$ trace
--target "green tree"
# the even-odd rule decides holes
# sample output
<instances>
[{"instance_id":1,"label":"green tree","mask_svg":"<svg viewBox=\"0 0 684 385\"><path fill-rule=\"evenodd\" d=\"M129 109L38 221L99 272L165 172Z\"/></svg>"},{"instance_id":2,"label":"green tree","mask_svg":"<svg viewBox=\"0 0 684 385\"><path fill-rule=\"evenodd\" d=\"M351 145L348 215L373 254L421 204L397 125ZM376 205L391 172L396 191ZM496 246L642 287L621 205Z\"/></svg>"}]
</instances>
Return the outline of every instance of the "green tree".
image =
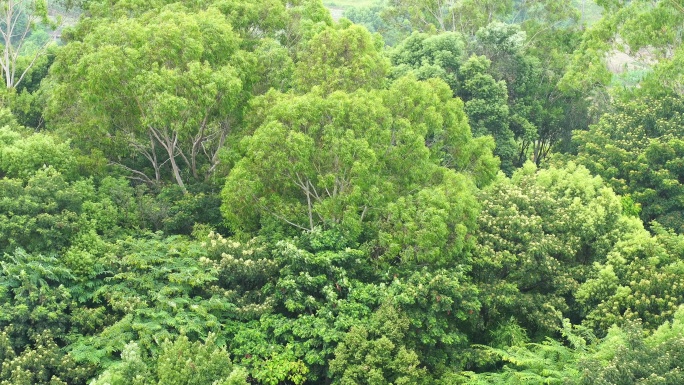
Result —
<instances>
[{"instance_id":1,"label":"green tree","mask_svg":"<svg viewBox=\"0 0 684 385\"><path fill-rule=\"evenodd\" d=\"M92 365L78 364L71 355L65 354L55 342L51 333L46 330L34 336L30 345L25 345L20 348L13 347L10 342L10 337L13 328L3 328L0 337L0 384L7 385L51 385L86 384L95 371Z\"/></svg>"},{"instance_id":2,"label":"green tree","mask_svg":"<svg viewBox=\"0 0 684 385\"><path fill-rule=\"evenodd\" d=\"M593 273L593 264L604 262L615 244L623 237L628 237L635 225L632 219L622 216L622 203L609 187L605 186L600 178L591 176L586 168L572 164L560 169L537 170L530 164L515 173L512 180L503 179L485 191L480 197L483 202L483 210L479 217L478 245L474 254L472 275L480 290L484 330L491 330L512 317L534 338L552 335L557 326L556 310L562 312L564 316L579 319L581 311L572 296Z\"/></svg>"},{"instance_id":3,"label":"green tree","mask_svg":"<svg viewBox=\"0 0 684 385\"><path fill-rule=\"evenodd\" d=\"M563 337L562 341L550 338L538 343L528 343L521 341L502 347L479 346L487 360L494 359L502 364L502 368L495 372L485 372L476 374L472 372L462 372L459 383L464 383L477 385L496 384L534 384L538 385L549 384L578 384L581 378L582 372L580 363L590 349L596 347L587 343L593 343L596 339L585 329L572 325L568 319L560 319L561 325L556 329Z\"/></svg>"},{"instance_id":4,"label":"green tree","mask_svg":"<svg viewBox=\"0 0 684 385\"><path fill-rule=\"evenodd\" d=\"M577 162L584 165L592 172L603 177L618 194L628 195L642 207L641 218L647 223L654 220L679 232L684 229L684 208L680 202L684 190L680 181L684 171L681 160L684 150L680 127L683 122L684 105L677 96L666 96L657 99L649 98L641 98L630 102L616 103L613 110L602 117L600 121L585 131L577 131L575 137L578 148Z\"/></svg>"},{"instance_id":5,"label":"green tree","mask_svg":"<svg viewBox=\"0 0 684 385\"><path fill-rule=\"evenodd\" d=\"M389 64L382 54L383 42L376 36L372 36L365 28L351 24L346 25L341 23L335 28L329 27L316 35L306 43L306 48L300 54L295 73L297 89L302 92L307 92L314 86L321 87L324 93L328 94L336 90L350 92L360 89L368 90L381 87L386 80Z\"/></svg>"},{"instance_id":6,"label":"green tree","mask_svg":"<svg viewBox=\"0 0 684 385\"><path fill-rule=\"evenodd\" d=\"M681 308L674 315L674 319L669 322L663 322L652 334L646 335L639 321L630 322L622 328L612 327L606 337L596 349L581 361L582 377L580 384L598 384L602 385L613 384L629 385L636 384L677 384L684 380L684 376L681 371L681 366L684 359L681 352L684 341L682 337L682 324L684 313Z\"/></svg>"},{"instance_id":7,"label":"green tree","mask_svg":"<svg viewBox=\"0 0 684 385\"><path fill-rule=\"evenodd\" d=\"M354 6L345 8L343 16L356 24L363 26L373 33L379 33L388 46L394 46L401 41L407 32L392 25L383 17L386 7L384 0L379 0L372 4L364 6Z\"/></svg>"},{"instance_id":8,"label":"green tree","mask_svg":"<svg viewBox=\"0 0 684 385\"><path fill-rule=\"evenodd\" d=\"M495 154L502 160L502 169L509 175L526 161L531 160L539 165L546 160L553 147L568 141L571 129L582 128L586 121L586 103L578 97L562 93L557 85L563 73L568 53L573 49L575 32L570 29L556 31L548 37L551 42L533 44L524 30L518 25L493 22L479 30L472 39L464 39L460 33L447 32L434 35L415 33L410 36L391 52L394 78L410 72L419 79L440 78L449 84L455 95L466 101L466 112L475 135L491 134L496 142Z\"/></svg>"},{"instance_id":9,"label":"green tree","mask_svg":"<svg viewBox=\"0 0 684 385\"><path fill-rule=\"evenodd\" d=\"M205 342L192 342L185 336L180 336L172 342L168 340L163 343L161 352L148 364L143 358L141 350L135 342L128 343L122 353L122 361L105 372L97 379L92 382L93 385L122 385L126 384L145 385L159 384L180 385L203 385L207 384L226 385L247 385L247 374L244 369L233 365L225 348L216 347L216 335L209 335Z\"/></svg>"},{"instance_id":10,"label":"green tree","mask_svg":"<svg viewBox=\"0 0 684 385\"><path fill-rule=\"evenodd\" d=\"M484 56L473 56L464 63L460 75L462 79L460 94L465 103L465 109L475 136L492 135L497 143L494 152L501 160L501 169L509 175L513 172L514 162L517 152L513 131L510 130L509 123L510 116L506 83L502 81L496 81L488 72L491 62Z\"/></svg>"},{"instance_id":11,"label":"green tree","mask_svg":"<svg viewBox=\"0 0 684 385\"><path fill-rule=\"evenodd\" d=\"M640 321L632 321L622 327L613 326L605 338L598 340L581 327L573 326L565 319L560 330L567 342L564 346L560 341L550 339L541 343L509 346L503 349L496 349L484 347L484 351L501 359L505 363L501 371L485 373L465 373L464 383L475 384L589 384L612 384L630 385L637 384L679 384L682 380L681 366L682 362L682 318L684 312L679 308L671 322L664 322L651 334L644 333Z\"/></svg>"},{"instance_id":12,"label":"green tree","mask_svg":"<svg viewBox=\"0 0 684 385\"><path fill-rule=\"evenodd\" d=\"M225 313L231 306L229 302L222 300L222 291L217 287L211 287L218 279L216 270L212 265L199 262L202 257L206 258L206 250L197 242L190 242L178 237L162 238L160 234L149 234L145 237L120 239L97 261L104 267L98 275L91 278L81 293L84 307L97 314L97 309L105 315L95 329L96 333L81 333L70 346L74 356L79 360L106 365L112 363L112 354L122 351L127 343L134 340L143 350L158 353L161 342L183 334L194 340L205 338L212 332L221 331Z\"/></svg>"},{"instance_id":13,"label":"green tree","mask_svg":"<svg viewBox=\"0 0 684 385\"><path fill-rule=\"evenodd\" d=\"M404 346L404 336L410 325L410 320L391 306L383 304L373 315L368 326L355 326L346 334L344 339L335 350L335 357L330 363L330 369L332 376L337 379L332 384L360 385L365 384L420 384L427 383L426 369L419 367L420 363L416 354Z\"/></svg>"},{"instance_id":14,"label":"green tree","mask_svg":"<svg viewBox=\"0 0 684 385\"><path fill-rule=\"evenodd\" d=\"M422 32L430 32L435 31L439 32L448 31L459 32L466 36L472 36L477 30L493 21L506 16L513 10L513 1L456 1L452 0L446 1L390 0L385 15L389 22L398 22L400 27L404 20L409 20L409 28Z\"/></svg>"},{"instance_id":15,"label":"green tree","mask_svg":"<svg viewBox=\"0 0 684 385\"><path fill-rule=\"evenodd\" d=\"M77 157L68 142L61 141L53 135L46 133L33 133L23 127L19 126L9 111L5 109L1 113L7 121L5 125L0 128L0 175L8 178L28 179L41 169L50 167L63 174L70 176L74 176L77 164Z\"/></svg>"},{"instance_id":16,"label":"green tree","mask_svg":"<svg viewBox=\"0 0 684 385\"><path fill-rule=\"evenodd\" d=\"M494 22L478 31L472 49L476 54L485 56L491 63L488 72L495 80L506 82L509 111L509 126L517 142L517 153L514 164L520 166L529 159L539 165L547 159L551 151L560 144L567 145L572 129L586 128L586 103L579 96L562 92L559 87L570 54L576 47L579 35L575 27L553 28L539 41L536 34L526 28L526 24L519 25Z\"/></svg>"},{"instance_id":17,"label":"green tree","mask_svg":"<svg viewBox=\"0 0 684 385\"><path fill-rule=\"evenodd\" d=\"M389 0L383 17L398 28L404 28L410 31L431 32L442 32L447 31L458 32L468 37L474 36L477 31L493 22L500 21L508 21L521 24L533 31L534 36L550 31L563 23L572 23L578 19L579 13L571 2L555 0L533 1L515 1L511 0L501 1L488 0L484 1L433 0L429 1L407 0Z\"/></svg>"},{"instance_id":18,"label":"green tree","mask_svg":"<svg viewBox=\"0 0 684 385\"><path fill-rule=\"evenodd\" d=\"M53 68L53 81L58 82L51 92L48 113L51 122L76 139L78 144L103 150L112 162L131 172L134 178L149 183L158 183L162 180L164 167L170 166L171 176L184 191L187 178L201 180L212 175L219 163L218 153L239 120L244 99L243 89L247 58L239 49L240 38L235 34L223 14L213 8L192 14L178 6L169 6L162 11L149 13L133 19L124 19L100 25L80 42L73 42L64 48ZM126 154L135 161L122 162L117 159Z\"/></svg>"},{"instance_id":19,"label":"green tree","mask_svg":"<svg viewBox=\"0 0 684 385\"><path fill-rule=\"evenodd\" d=\"M613 82L615 73L607 68L606 61L616 52L624 53L642 64L646 74L632 84L624 98L628 100L632 91L642 95L662 92L682 95L682 76L680 63L683 53L681 33L681 26L684 19L684 3L680 0L654 2L640 1L602 1L596 2L604 8L604 17L584 34L581 45L575 54L563 82L564 87L586 95L590 94L599 95L608 91L620 94L623 87L612 87L620 83ZM643 90L638 89L644 84Z\"/></svg>"},{"instance_id":20,"label":"green tree","mask_svg":"<svg viewBox=\"0 0 684 385\"><path fill-rule=\"evenodd\" d=\"M400 77L410 73L420 80L426 80L430 78L439 78L445 81L456 94L459 84L459 72L465 56L465 41L460 33L450 32L436 35L431 35L423 33L414 33L401 42L390 54L393 66L391 74L395 77Z\"/></svg>"},{"instance_id":21,"label":"green tree","mask_svg":"<svg viewBox=\"0 0 684 385\"><path fill-rule=\"evenodd\" d=\"M401 197L408 200L419 199L431 206L429 195L442 194L441 200L453 203L451 210L435 212L446 221L448 229L457 228L457 236L448 242L452 246L463 242L470 218L475 218L474 205L456 203L467 198L476 185L484 185L491 179L495 162L488 153L490 143L488 138L472 139L459 101L452 99L450 89L440 81L420 82L410 79L398 80L389 90L347 93L337 92L326 97L316 93L300 96L272 93L259 102L259 111L263 111L253 135L245 140L243 157L229 175L223 193L223 213L233 230L252 232L274 224L301 230L311 230L317 226L338 227L352 239L373 233L381 221L387 229L395 228L412 216L402 218L387 211L388 205Z\"/></svg>"},{"instance_id":22,"label":"green tree","mask_svg":"<svg viewBox=\"0 0 684 385\"><path fill-rule=\"evenodd\" d=\"M48 168L38 171L25 182L17 179L1 179L0 185L2 208L0 212L0 225L2 229L0 237L0 251L12 253L17 246L28 251L50 253L59 251L69 246L74 237L82 231L92 228L83 214L85 202L94 200L92 184L87 181L68 183L65 178L53 169Z\"/></svg>"},{"instance_id":23,"label":"green tree","mask_svg":"<svg viewBox=\"0 0 684 385\"><path fill-rule=\"evenodd\" d=\"M274 39L294 54L301 48L301 43L307 41L311 36L332 24L330 13L319 0L278 0L256 1L230 0L199 0L188 3L175 0L70 0L85 3L81 5L87 12L75 28L65 32L68 40L80 40L100 25L102 21L114 21L122 17L138 17L150 11L157 11L171 4L181 4L190 11L201 11L213 7L219 9L225 16L234 29L243 39L243 48L250 51L263 40Z\"/></svg>"},{"instance_id":24,"label":"green tree","mask_svg":"<svg viewBox=\"0 0 684 385\"><path fill-rule=\"evenodd\" d=\"M2 71L2 76L7 89L16 89L21 83L32 68L45 53L53 40L47 39L40 43L29 52L27 63L20 63L25 59L21 57L27 53L26 45L32 32L36 31L41 26L56 26L56 21L50 19L48 12L48 0L7 0L0 5L0 35L3 47L0 59L0 67Z\"/></svg>"},{"instance_id":25,"label":"green tree","mask_svg":"<svg viewBox=\"0 0 684 385\"><path fill-rule=\"evenodd\" d=\"M585 324L594 328L600 332L605 332L614 324L623 325L631 321L640 320L642 328L652 330L672 318L683 299L681 272L683 265L681 261L683 238L655 225L653 231L657 234L653 236L643 229L632 232L631 236L619 242L609 254L607 260L597 265L589 280L578 288L576 298L585 313Z\"/></svg>"}]
</instances>

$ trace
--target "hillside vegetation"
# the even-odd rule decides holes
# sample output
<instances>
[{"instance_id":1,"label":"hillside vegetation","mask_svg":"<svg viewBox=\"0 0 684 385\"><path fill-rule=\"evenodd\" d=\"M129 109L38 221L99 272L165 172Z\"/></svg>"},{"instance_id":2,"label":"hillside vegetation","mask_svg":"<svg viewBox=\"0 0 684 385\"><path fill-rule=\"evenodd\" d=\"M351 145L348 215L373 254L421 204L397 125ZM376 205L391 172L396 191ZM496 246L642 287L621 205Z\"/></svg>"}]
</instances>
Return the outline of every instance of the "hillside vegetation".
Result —
<instances>
[{"instance_id":1,"label":"hillside vegetation","mask_svg":"<svg viewBox=\"0 0 684 385\"><path fill-rule=\"evenodd\" d=\"M683 384L684 378L684 96L683 47L684 1L451 1L321 2L317 0L82 0L78 1L14 0L1 2L0 109L0 384L86 385L515 384ZM329 6L344 10L346 17L334 22ZM615 59L627 57L632 64L615 69Z\"/></svg>"}]
</instances>

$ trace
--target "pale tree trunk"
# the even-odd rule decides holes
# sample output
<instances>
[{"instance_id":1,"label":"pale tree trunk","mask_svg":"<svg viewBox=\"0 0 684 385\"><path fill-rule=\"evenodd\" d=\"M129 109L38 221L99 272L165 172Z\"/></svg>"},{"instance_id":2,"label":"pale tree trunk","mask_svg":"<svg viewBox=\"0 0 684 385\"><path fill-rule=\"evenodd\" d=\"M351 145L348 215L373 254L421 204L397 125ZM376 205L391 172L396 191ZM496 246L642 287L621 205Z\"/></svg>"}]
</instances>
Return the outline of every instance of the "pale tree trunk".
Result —
<instances>
[{"instance_id":1,"label":"pale tree trunk","mask_svg":"<svg viewBox=\"0 0 684 385\"><path fill-rule=\"evenodd\" d=\"M44 45L37 48L35 52L31 54L29 64L21 73L17 73L17 62L26 41L37 24L48 22L47 7L47 0L4 0L0 2L0 19L5 23L5 28L0 30L3 47L3 52L0 61L0 67L3 72L3 79L8 89L14 89L20 84L27 74L34 66L39 58L45 54L51 42L49 39ZM18 23L22 17L26 17L26 25L20 28ZM42 8L37 5L45 5L45 12L39 14L38 10ZM14 39L17 43L12 43Z\"/></svg>"},{"instance_id":2,"label":"pale tree trunk","mask_svg":"<svg viewBox=\"0 0 684 385\"><path fill-rule=\"evenodd\" d=\"M5 29L2 33L3 37L3 56L2 67L7 88L11 88L12 80L12 74L13 68L10 70L10 59L12 44L11 38L12 39L14 27L12 21L15 9L15 4L13 0L9 0L5 6L8 8L1 10L5 12Z\"/></svg>"},{"instance_id":3,"label":"pale tree trunk","mask_svg":"<svg viewBox=\"0 0 684 385\"><path fill-rule=\"evenodd\" d=\"M168 155L172 170L172 172L177 183L184 193L187 193L187 190L182 179L180 172L180 168L176 160L176 153L178 142L178 132L173 132L170 137L168 133L151 127L148 127L151 133L156 139L159 144L165 149Z\"/></svg>"}]
</instances>

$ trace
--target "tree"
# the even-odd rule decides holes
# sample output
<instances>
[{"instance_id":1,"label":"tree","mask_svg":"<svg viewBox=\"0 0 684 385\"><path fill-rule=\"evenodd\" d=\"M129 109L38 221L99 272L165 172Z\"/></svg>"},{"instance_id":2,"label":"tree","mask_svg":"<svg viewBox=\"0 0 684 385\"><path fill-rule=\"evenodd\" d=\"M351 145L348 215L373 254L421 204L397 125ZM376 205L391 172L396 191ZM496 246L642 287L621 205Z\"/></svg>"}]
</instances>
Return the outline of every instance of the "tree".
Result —
<instances>
[{"instance_id":1,"label":"tree","mask_svg":"<svg viewBox=\"0 0 684 385\"><path fill-rule=\"evenodd\" d=\"M514 161L517 154L514 135L509 126L510 113L508 103L508 95L505 81L496 81L488 72L491 62L485 57L473 56L463 64L460 75L462 82L459 87L460 95L465 103L465 109L475 136L490 135L495 138L496 146L494 152L501 160L501 167L504 172L510 175L514 169Z\"/></svg>"},{"instance_id":2,"label":"tree","mask_svg":"<svg viewBox=\"0 0 684 385\"><path fill-rule=\"evenodd\" d=\"M400 77L410 73L420 80L425 80L435 77L443 80L457 93L459 82L460 69L466 55L465 41L460 33L450 32L433 35L415 32L405 39L394 49L389 53L393 65L392 72L393 77Z\"/></svg>"},{"instance_id":3,"label":"tree","mask_svg":"<svg viewBox=\"0 0 684 385\"><path fill-rule=\"evenodd\" d=\"M158 11L168 5L182 3L187 10L201 11L211 7L217 8L224 14L236 33L242 37L243 49L250 51L264 39L273 39L278 41L280 45L287 48L294 57L301 48L301 44L326 27L332 25L332 19L329 12L319 0L276 0L254 1L230 0L200 0L192 2L180 2L176 0L66 0L81 4L82 8L87 9L86 15L73 30L67 31L69 39L79 40L92 31L103 21L114 21L122 17L137 17L154 10Z\"/></svg>"},{"instance_id":4,"label":"tree","mask_svg":"<svg viewBox=\"0 0 684 385\"><path fill-rule=\"evenodd\" d=\"M681 261L683 237L656 225L652 230L657 234L653 236L645 230L637 228L629 237L617 243L605 262L598 264L588 280L577 291L576 298L585 313L584 323L602 334L609 330L612 325L625 325L633 321L639 320L644 330L653 330L666 321L671 320L683 300L684 293L681 272L684 265Z\"/></svg>"},{"instance_id":5,"label":"tree","mask_svg":"<svg viewBox=\"0 0 684 385\"><path fill-rule=\"evenodd\" d=\"M631 219L623 216L621 201L610 188L605 186L600 178L591 176L586 168L571 163L564 168L537 171L531 163L514 173L512 180L501 180L486 190L479 198L484 202L483 210L479 217L478 243L474 254L472 275L480 290L484 330L490 330L512 318L533 337L549 336L556 329L558 318L554 311L560 311L566 318L579 319L581 312L571 295L590 277L593 264L603 262L617 241L632 234L635 225Z\"/></svg>"},{"instance_id":6,"label":"tree","mask_svg":"<svg viewBox=\"0 0 684 385\"><path fill-rule=\"evenodd\" d=\"M134 19L124 19L101 25L81 42L73 42L66 47L54 65L53 80L57 82L50 99L48 114L51 122L78 139L78 143L103 150L113 163L131 172L133 178L152 184L161 182L164 168L168 163L174 181L185 191L185 179L203 180L211 176L220 162L219 151L239 120L245 97L245 73L249 71L249 58L238 48L240 40L222 14L214 8L196 13L187 13L182 7L170 6L161 11L149 13ZM118 159L124 154L130 154L135 162L122 162ZM147 161L145 167L138 167L141 160Z\"/></svg>"},{"instance_id":7,"label":"tree","mask_svg":"<svg viewBox=\"0 0 684 385\"><path fill-rule=\"evenodd\" d=\"M390 0L384 16L390 21L397 21L408 20L410 29L422 32L435 31L439 32L448 31L459 32L466 36L472 36L480 28L506 15L512 11L513 1L465 1L449 0L445 1L437 0L428 1L412 0Z\"/></svg>"},{"instance_id":8,"label":"tree","mask_svg":"<svg viewBox=\"0 0 684 385\"><path fill-rule=\"evenodd\" d=\"M578 384L582 375L580 361L586 356L588 342L594 342L595 338L583 328L571 324L568 319L559 319L561 325L556 329L562 336L563 340L549 338L539 343L528 343L524 339L501 347L479 346L487 362L493 360L503 367L498 371L477 373L469 372L462 372L462 383L478 385L499 384L513 385L522 383L539 385L550 384ZM519 330L514 332L524 334L524 330Z\"/></svg>"},{"instance_id":9,"label":"tree","mask_svg":"<svg viewBox=\"0 0 684 385\"><path fill-rule=\"evenodd\" d=\"M5 385L51 385L86 384L95 373L94 365L85 365L77 363L70 354L63 352L55 341L53 336L49 331L45 330L35 335L29 345L24 345L18 348L10 345L12 328L3 328L0 334L0 384Z\"/></svg>"},{"instance_id":10,"label":"tree","mask_svg":"<svg viewBox=\"0 0 684 385\"><path fill-rule=\"evenodd\" d=\"M27 53L25 47L29 37L40 25L55 27L55 22L48 17L48 0L5 0L0 5L0 34L2 38L3 50L0 59L0 65L5 84L8 89L13 89L17 88L41 56L45 54L52 40L49 39L33 48L33 52L28 52L29 57L28 64L20 63L21 56Z\"/></svg>"},{"instance_id":11,"label":"tree","mask_svg":"<svg viewBox=\"0 0 684 385\"><path fill-rule=\"evenodd\" d=\"M421 1L417 0L389 0L387 9L384 13L384 18L398 28L408 29L409 33L413 31L426 32L442 32L447 31L458 32L467 37L473 37L478 30L494 22L510 21L521 24L527 29L534 30L534 37L544 32L551 31L563 23L571 24L579 18L579 13L570 2L558 0L531 1L527 0L518 1L508 0L504 1L442 0Z\"/></svg>"},{"instance_id":12,"label":"tree","mask_svg":"<svg viewBox=\"0 0 684 385\"><path fill-rule=\"evenodd\" d=\"M299 230L313 230L316 226L339 227L353 239L363 234L370 235L381 221L390 233L399 229L402 221L408 220L409 212L397 216L388 211L388 205L402 197L408 201L419 198L426 206L454 203L443 212L441 208L435 213L444 220L449 231L457 225L458 235L450 240L457 244L462 241L474 212L472 206L456 202L467 197L476 185L484 185L492 178L494 161L488 152L491 143L487 137L472 139L459 101L452 99L450 89L441 81L418 82L409 78L398 80L389 90L368 91L360 90L353 93L336 92L326 97L315 92L300 96L270 93L258 103L260 115L254 134L245 141L243 156L229 175L223 193L223 214L233 230L252 232L277 224ZM387 238L387 248L394 242ZM429 196L436 193L439 199Z\"/></svg>"},{"instance_id":13,"label":"tree","mask_svg":"<svg viewBox=\"0 0 684 385\"><path fill-rule=\"evenodd\" d=\"M0 111L1 119L6 120L5 125L0 128L0 176L12 178L27 179L42 169L50 167L68 176L74 176L77 160L75 154L67 142L61 141L53 135L46 133L33 133L19 125L7 109Z\"/></svg>"},{"instance_id":14,"label":"tree","mask_svg":"<svg viewBox=\"0 0 684 385\"><path fill-rule=\"evenodd\" d=\"M427 383L427 373L425 368L421 368L416 353L405 347L405 333L409 329L410 321L406 316L400 313L390 305L382 305L373 315L368 326L355 326L346 334L344 339L335 350L335 357L330 363L330 370L335 380L332 384L347 384L351 385L374 384L382 385L397 384L420 384Z\"/></svg>"},{"instance_id":15,"label":"tree","mask_svg":"<svg viewBox=\"0 0 684 385\"><path fill-rule=\"evenodd\" d=\"M494 22L477 31L471 50L478 55L484 55L491 63L487 72L496 80L505 82L508 96L509 116L509 126L517 142L517 153L514 158L514 164L519 167L529 159L539 165L547 159L552 149L563 141L568 141L572 129L585 128L586 114L584 102L576 95L565 94L559 89L558 84L564 73L569 54L574 50L578 33L573 27L550 30L542 41L535 41L536 35L526 29L525 24L519 25Z\"/></svg>"},{"instance_id":16,"label":"tree","mask_svg":"<svg viewBox=\"0 0 684 385\"><path fill-rule=\"evenodd\" d=\"M501 159L501 169L508 174L512 173L518 153L513 131L510 130L510 117L507 82L503 80L497 81L490 73L501 75L491 70L491 61L483 56L473 56L466 60L467 53L462 36L454 31L432 36L421 33L414 33L400 44L391 54L394 76L402 76L409 73L420 79L440 78L450 86L455 96L461 98L465 104L464 108L474 136L491 135L497 143L493 153Z\"/></svg>"},{"instance_id":17,"label":"tree","mask_svg":"<svg viewBox=\"0 0 684 385\"><path fill-rule=\"evenodd\" d=\"M307 92L314 86L322 87L325 93L330 93L336 90L351 92L357 89L368 89L379 88L385 80L390 65L382 54L382 41L371 35L365 28L351 24L344 24L340 23L335 28L329 27L317 34L307 42L306 46L299 56L295 74L297 89L302 92Z\"/></svg>"},{"instance_id":18,"label":"tree","mask_svg":"<svg viewBox=\"0 0 684 385\"><path fill-rule=\"evenodd\" d=\"M108 370L91 383L95 385L123 385L127 384L144 385L150 385L160 383L172 385L202 385L206 384L227 385L247 385L247 374L244 369L233 365L225 348L216 347L216 335L210 335L205 342L191 342L187 336L181 335L172 342L168 340L162 343L162 349L159 355L149 365L144 361L140 347L134 342L127 344L122 353L122 361Z\"/></svg>"},{"instance_id":19,"label":"tree","mask_svg":"<svg viewBox=\"0 0 684 385\"><path fill-rule=\"evenodd\" d=\"M661 323L653 333L645 333L640 321L633 321L621 327L613 326L605 338L598 340L584 328L570 324L569 320L563 320L563 324L559 331L568 342L549 339L541 343L518 344L500 349L484 347L486 353L499 358L504 364L503 369L494 373L464 373L468 384L518 384L522 382L529 384L572 384L581 385L598 384L602 385L615 384L633 385L640 384L659 384L672 385L680 383L683 379L681 367L683 361L682 348L684 341L682 335L684 311L680 308L675 314L672 321Z\"/></svg>"},{"instance_id":20,"label":"tree","mask_svg":"<svg viewBox=\"0 0 684 385\"><path fill-rule=\"evenodd\" d=\"M592 126L586 131L575 131L575 141L578 145L577 162L584 165L592 172L603 177L614 190L623 195L628 195L642 207L641 218L646 223L656 220L665 226L681 233L684 229L684 207L681 202L684 191L684 187L680 182L684 173L682 166L681 157L684 153L684 144L680 128L683 123L684 105L679 97L670 95L656 99L648 97L636 99L630 102L616 102L612 111L604 115L598 123Z\"/></svg>"},{"instance_id":21,"label":"tree","mask_svg":"<svg viewBox=\"0 0 684 385\"><path fill-rule=\"evenodd\" d=\"M454 32L445 32L434 36L415 32L391 52L392 75L396 77L409 73L420 79L441 78L449 84L455 96L460 97L466 104L465 109L475 135L492 135L496 142L495 154L502 160L502 170L509 175L528 160L533 160L538 165L545 161L553 148L560 143L568 140L572 129L582 127L585 108L584 102L577 97L563 94L557 86L563 72L566 54L572 47L573 31L556 31L547 38L554 39L551 43L545 43L544 47L530 46L531 42L519 25L493 22L479 30L466 44L461 34Z\"/></svg>"},{"instance_id":22,"label":"tree","mask_svg":"<svg viewBox=\"0 0 684 385\"><path fill-rule=\"evenodd\" d=\"M363 26L373 33L379 33L388 46L394 46L401 41L405 37L406 31L389 24L386 19L383 18L383 14L386 9L385 0L379 0L372 4L365 6L358 6L346 7L343 16L356 24Z\"/></svg>"},{"instance_id":23,"label":"tree","mask_svg":"<svg viewBox=\"0 0 684 385\"><path fill-rule=\"evenodd\" d=\"M591 350L580 363L583 374L580 383L584 385L595 384L603 385L614 384L655 384L674 385L684 381L681 366L684 361L682 350L684 346L683 330L684 312L681 307L675 311L673 320L660 323L653 333L645 333L640 321L633 321L620 328L612 327L608 334L596 348Z\"/></svg>"}]
</instances>

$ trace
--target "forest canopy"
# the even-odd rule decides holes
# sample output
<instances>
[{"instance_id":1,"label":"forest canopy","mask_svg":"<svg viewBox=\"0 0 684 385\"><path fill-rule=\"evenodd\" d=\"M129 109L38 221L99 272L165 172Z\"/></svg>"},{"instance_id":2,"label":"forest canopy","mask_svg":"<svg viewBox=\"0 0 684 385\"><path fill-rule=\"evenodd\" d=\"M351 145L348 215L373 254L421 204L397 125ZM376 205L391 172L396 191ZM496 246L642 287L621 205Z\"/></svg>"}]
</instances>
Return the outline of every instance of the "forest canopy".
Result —
<instances>
[{"instance_id":1,"label":"forest canopy","mask_svg":"<svg viewBox=\"0 0 684 385\"><path fill-rule=\"evenodd\" d=\"M684 91L682 80L684 0L566 1L269 0L0 0L0 71L4 86L0 88L0 384L182 385L399 384L684 384Z\"/></svg>"}]
</instances>

